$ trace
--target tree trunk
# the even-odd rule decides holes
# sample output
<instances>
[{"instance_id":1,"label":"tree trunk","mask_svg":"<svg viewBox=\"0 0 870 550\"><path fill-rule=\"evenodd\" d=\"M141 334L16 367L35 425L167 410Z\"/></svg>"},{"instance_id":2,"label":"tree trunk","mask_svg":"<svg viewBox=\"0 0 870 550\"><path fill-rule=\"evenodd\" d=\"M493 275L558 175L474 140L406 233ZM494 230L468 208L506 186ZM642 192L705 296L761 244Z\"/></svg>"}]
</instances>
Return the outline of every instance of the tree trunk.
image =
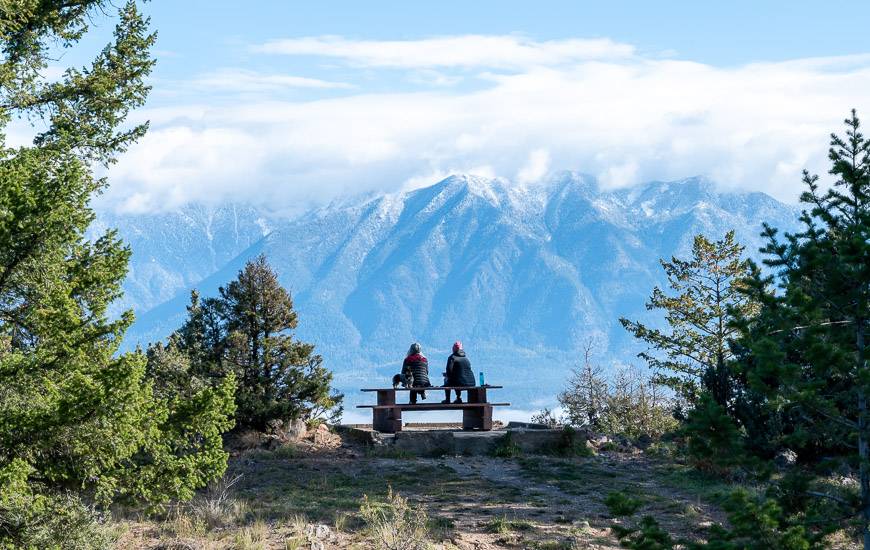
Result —
<instances>
[{"instance_id":1,"label":"tree trunk","mask_svg":"<svg viewBox=\"0 0 870 550\"><path fill-rule=\"evenodd\" d=\"M865 550L870 550L870 468L868 468L868 460L870 460L870 447L867 440L867 398L864 387L859 385L858 398L858 445L860 465L860 479L861 493L863 545ZM857 368L856 378L860 381L865 367L864 352L864 322L861 318L856 321L857 329L856 345L857 349Z\"/></svg>"}]
</instances>

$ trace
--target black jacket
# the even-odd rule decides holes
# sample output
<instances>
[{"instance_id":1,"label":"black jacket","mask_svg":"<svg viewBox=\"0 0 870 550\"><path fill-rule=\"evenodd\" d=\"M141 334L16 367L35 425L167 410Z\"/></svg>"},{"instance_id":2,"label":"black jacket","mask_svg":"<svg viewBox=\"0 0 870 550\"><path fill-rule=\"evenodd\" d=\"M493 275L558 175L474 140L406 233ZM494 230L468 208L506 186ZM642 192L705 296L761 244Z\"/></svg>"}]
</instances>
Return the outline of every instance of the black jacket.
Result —
<instances>
[{"instance_id":1,"label":"black jacket","mask_svg":"<svg viewBox=\"0 0 870 550\"><path fill-rule=\"evenodd\" d=\"M446 371L447 375L447 384L450 386L475 386L475 380L470 361L465 355L464 350L459 350L450 356L447 361Z\"/></svg>"},{"instance_id":2,"label":"black jacket","mask_svg":"<svg viewBox=\"0 0 870 550\"><path fill-rule=\"evenodd\" d=\"M411 376L413 377L412 387L427 387L431 386L428 376L428 360L423 355L415 354L405 358L402 368L402 372L406 377Z\"/></svg>"}]
</instances>

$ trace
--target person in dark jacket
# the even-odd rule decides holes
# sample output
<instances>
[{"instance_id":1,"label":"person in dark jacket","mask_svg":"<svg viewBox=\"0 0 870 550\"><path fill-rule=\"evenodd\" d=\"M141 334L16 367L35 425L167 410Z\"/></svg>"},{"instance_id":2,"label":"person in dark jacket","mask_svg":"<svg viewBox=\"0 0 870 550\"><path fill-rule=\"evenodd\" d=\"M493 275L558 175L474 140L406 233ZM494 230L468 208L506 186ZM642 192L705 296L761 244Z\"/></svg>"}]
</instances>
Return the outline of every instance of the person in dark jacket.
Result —
<instances>
[{"instance_id":1,"label":"person in dark jacket","mask_svg":"<svg viewBox=\"0 0 870 550\"><path fill-rule=\"evenodd\" d=\"M448 357L445 375L445 385L457 387L475 387L475 380L470 361L466 356L460 341L453 343L453 353ZM461 394L461 390L455 390L456 396L455 404L462 404ZM442 403L450 403L450 390L445 390L446 398Z\"/></svg>"},{"instance_id":2,"label":"person in dark jacket","mask_svg":"<svg viewBox=\"0 0 870 550\"><path fill-rule=\"evenodd\" d=\"M428 377L428 359L422 354L420 344L414 343L410 347L407 355L403 362L401 377L405 386L416 387L432 387ZM422 399L426 399L425 391L410 391L410 403L415 404L417 400L418 393Z\"/></svg>"}]
</instances>

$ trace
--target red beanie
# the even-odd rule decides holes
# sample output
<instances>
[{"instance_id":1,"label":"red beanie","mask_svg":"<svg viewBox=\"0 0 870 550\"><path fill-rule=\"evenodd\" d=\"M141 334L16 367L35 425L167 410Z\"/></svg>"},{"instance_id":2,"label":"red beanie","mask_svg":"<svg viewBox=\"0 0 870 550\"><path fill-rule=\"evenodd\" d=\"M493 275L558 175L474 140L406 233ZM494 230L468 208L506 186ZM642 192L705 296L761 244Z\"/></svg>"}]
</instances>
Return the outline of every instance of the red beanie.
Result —
<instances>
[{"instance_id":1,"label":"red beanie","mask_svg":"<svg viewBox=\"0 0 870 550\"><path fill-rule=\"evenodd\" d=\"M453 352L455 353L460 350L462 349L462 345L461 341L456 341L453 345Z\"/></svg>"}]
</instances>

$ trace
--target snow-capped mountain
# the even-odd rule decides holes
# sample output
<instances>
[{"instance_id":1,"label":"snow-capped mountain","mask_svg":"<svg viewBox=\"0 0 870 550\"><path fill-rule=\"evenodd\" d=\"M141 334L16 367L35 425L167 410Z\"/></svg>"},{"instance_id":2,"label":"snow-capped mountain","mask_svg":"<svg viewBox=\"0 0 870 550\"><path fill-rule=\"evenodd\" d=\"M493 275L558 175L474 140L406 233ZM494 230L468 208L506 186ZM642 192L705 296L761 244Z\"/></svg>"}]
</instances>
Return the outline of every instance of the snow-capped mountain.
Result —
<instances>
[{"instance_id":1,"label":"snow-capped mountain","mask_svg":"<svg viewBox=\"0 0 870 550\"><path fill-rule=\"evenodd\" d=\"M657 322L657 314L645 311L644 302L655 285L665 284L658 258L686 254L698 232L717 239L733 228L751 256L757 253L762 220L787 230L795 226L798 210L760 193L720 193L704 178L651 183L627 190L600 192L593 180L575 173L564 173L541 185L525 186L470 176L454 176L426 188L322 208L291 220L273 220L253 208L225 207L212 216L183 213L151 217L102 219L119 228L134 250L127 302L137 310L137 322L128 334L127 346L163 338L181 323L192 286L209 296L234 277L245 261L263 252L293 295L300 316L299 337L314 342L347 393L393 374L410 342L419 341L429 353L435 379L454 339L464 341L476 369L485 371L489 382L511 384L513 405L529 409L554 398L571 367L577 364L580 343L594 337L602 364L631 361L639 349L617 322L620 315ZM174 297L153 308L154 302L172 292Z\"/></svg>"},{"instance_id":2,"label":"snow-capped mountain","mask_svg":"<svg viewBox=\"0 0 870 550\"><path fill-rule=\"evenodd\" d=\"M176 211L150 215L120 215L109 212L101 212L97 220L89 229L90 235L99 235L109 228L115 228L133 252L129 265L123 298L113 305L114 314L132 307L138 315L174 297L178 292L191 287L221 268L229 261L268 233L270 228L267 216L252 207L232 204L218 207L190 205Z\"/></svg>"}]
</instances>

